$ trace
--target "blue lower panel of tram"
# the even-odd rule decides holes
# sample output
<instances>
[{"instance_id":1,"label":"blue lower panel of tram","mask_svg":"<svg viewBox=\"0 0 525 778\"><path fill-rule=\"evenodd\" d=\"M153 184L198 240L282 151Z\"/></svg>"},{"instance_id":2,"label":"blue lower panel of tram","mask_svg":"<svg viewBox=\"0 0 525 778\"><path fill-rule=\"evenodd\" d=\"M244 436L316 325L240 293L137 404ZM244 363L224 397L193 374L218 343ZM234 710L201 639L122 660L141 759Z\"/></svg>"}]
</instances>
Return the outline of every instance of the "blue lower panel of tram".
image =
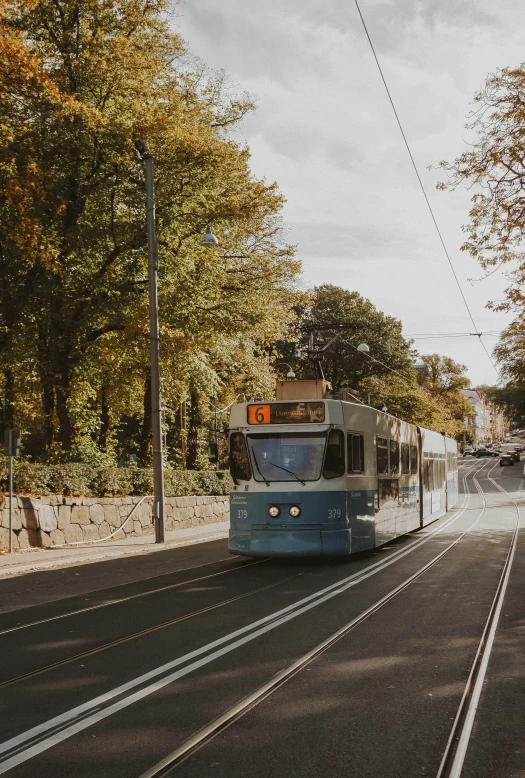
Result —
<instances>
[{"instance_id":1,"label":"blue lower panel of tram","mask_svg":"<svg viewBox=\"0 0 525 778\"><path fill-rule=\"evenodd\" d=\"M375 491L349 492L318 492L302 493L293 492L253 493L232 493L230 497L230 518L229 551L236 554L255 556L320 556L344 555L357 551L373 548L375 544L374 507ZM302 510L298 518L290 517L289 508L296 505ZM280 510L279 517L270 517L268 511L271 506L277 506Z\"/></svg>"}]
</instances>

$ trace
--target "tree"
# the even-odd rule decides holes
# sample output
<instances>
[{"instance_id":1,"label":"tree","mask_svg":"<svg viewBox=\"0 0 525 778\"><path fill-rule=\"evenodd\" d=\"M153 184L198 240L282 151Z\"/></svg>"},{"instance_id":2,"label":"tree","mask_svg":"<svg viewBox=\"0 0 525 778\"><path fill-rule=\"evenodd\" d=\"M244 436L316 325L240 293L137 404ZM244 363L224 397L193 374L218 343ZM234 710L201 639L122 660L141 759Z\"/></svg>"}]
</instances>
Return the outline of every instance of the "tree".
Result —
<instances>
[{"instance_id":1,"label":"tree","mask_svg":"<svg viewBox=\"0 0 525 778\"><path fill-rule=\"evenodd\" d=\"M360 389L364 392L370 393L371 403L374 407L381 408L386 406L388 412L411 423L455 437L464 430L464 420L470 409L468 402L460 395L433 395L429 390L419 386L416 381L410 382L393 373L379 378L367 378L361 384Z\"/></svg>"},{"instance_id":2,"label":"tree","mask_svg":"<svg viewBox=\"0 0 525 778\"><path fill-rule=\"evenodd\" d=\"M332 384L335 392L345 387L357 388L363 379L372 375L382 376L396 370L411 380L416 380L410 342L403 338L401 322L377 310L373 304L357 293L332 285L326 284L313 289L310 301L304 301L297 328L296 343L279 344L279 353L276 362L282 359L294 360L293 351L301 355L294 361L298 376L308 377L314 375L314 367L305 354L310 329L326 343L337 334L339 338L322 354L323 369L327 378ZM370 346L370 357L358 352L357 346L364 341ZM342 334L339 325L347 325Z\"/></svg>"},{"instance_id":3,"label":"tree","mask_svg":"<svg viewBox=\"0 0 525 778\"><path fill-rule=\"evenodd\" d=\"M422 355L420 358L425 367L422 369L418 370L418 382L436 396L443 396L458 392L470 386L470 381L464 373L466 366L458 364L448 357L435 354L430 355Z\"/></svg>"},{"instance_id":4,"label":"tree","mask_svg":"<svg viewBox=\"0 0 525 778\"><path fill-rule=\"evenodd\" d=\"M513 308L523 313L525 306L523 287L525 280L525 253L523 242L525 227L525 201L523 195L525 184L525 137L523 131L525 108L525 63L515 68L504 68L487 77L484 88L474 96L474 108L470 115L471 122L466 126L478 136L467 150L451 163L443 161L439 166L449 174L449 181L438 186L442 189L454 189L463 183L475 189L470 212L470 223L464 228L468 237L462 248L478 260L489 275L489 268L511 263L513 267L510 277L513 284L507 289L505 301L492 304L496 311Z\"/></svg>"},{"instance_id":5,"label":"tree","mask_svg":"<svg viewBox=\"0 0 525 778\"><path fill-rule=\"evenodd\" d=\"M236 340L262 352L294 316L295 282L300 266L283 237L280 213L284 201L276 186L254 178L249 167L249 150L229 138L230 131L254 105L249 95L234 96L223 74L209 74L187 57L185 43L168 29L167 0L36 0L14 0L0 9L4 38L0 54L0 76L6 76L0 91L0 128L4 142L0 159L0 182L14 181L0 201L0 275L10 296L3 311L2 332L19 330L40 388L40 417L48 456L74 458L114 456L122 413L140 420L137 445L145 461L148 457L149 421L147 351L147 267L143 171L132 155L134 139L145 138L157 161L156 186L159 248L162 370L165 377L163 403L174 406L191 397L193 419L202 419L196 404L229 389L212 362L223 344ZM24 367L6 339L0 346L4 351L4 419L13 409L14 386ZM227 251L214 255L198 245L206 222L211 222ZM18 423L27 424L18 395Z\"/></svg>"},{"instance_id":6,"label":"tree","mask_svg":"<svg viewBox=\"0 0 525 778\"><path fill-rule=\"evenodd\" d=\"M508 418L513 425L520 427L525 426L525 352L524 343L521 338L518 322L510 325L502 334L494 352L500 366L502 378L506 381L502 386L488 387L481 387L486 393L490 400L504 409Z\"/></svg>"}]
</instances>

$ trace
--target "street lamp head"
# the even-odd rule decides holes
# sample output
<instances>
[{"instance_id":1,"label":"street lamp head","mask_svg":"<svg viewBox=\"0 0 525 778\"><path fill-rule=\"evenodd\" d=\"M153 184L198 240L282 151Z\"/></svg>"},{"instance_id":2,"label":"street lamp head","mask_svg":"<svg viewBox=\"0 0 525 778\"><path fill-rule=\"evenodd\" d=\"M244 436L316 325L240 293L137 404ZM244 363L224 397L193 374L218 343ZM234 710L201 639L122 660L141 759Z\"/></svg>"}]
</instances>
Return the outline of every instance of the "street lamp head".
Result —
<instances>
[{"instance_id":1,"label":"street lamp head","mask_svg":"<svg viewBox=\"0 0 525 778\"><path fill-rule=\"evenodd\" d=\"M214 248L214 247L218 246L219 242L216 236L212 233L210 225L208 223L205 234L201 237L200 242L201 245Z\"/></svg>"},{"instance_id":2,"label":"street lamp head","mask_svg":"<svg viewBox=\"0 0 525 778\"><path fill-rule=\"evenodd\" d=\"M366 343L362 343L357 346L357 351L361 353L369 353L370 349L370 348Z\"/></svg>"},{"instance_id":3,"label":"street lamp head","mask_svg":"<svg viewBox=\"0 0 525 778\"><path fill-rule=\"evenodd\" d=\"M141 157L145 152L146 154L147 148L145 143L143 140L137 139L134 144L136 149Z\"/></svg>"},{"instance_id":4,"label":"street lamp head","mask_svg":"<svg viewBox=\"0 0 525 778\"><path fill-rule=\"evenodd\" d=\"M292 380L296 378L296 375L292 368L288 363L283 362L273 365L274 369L276 369L283 366L288 368L288 373L286 374L286 378Z\"/></svg>"}]
</instances>

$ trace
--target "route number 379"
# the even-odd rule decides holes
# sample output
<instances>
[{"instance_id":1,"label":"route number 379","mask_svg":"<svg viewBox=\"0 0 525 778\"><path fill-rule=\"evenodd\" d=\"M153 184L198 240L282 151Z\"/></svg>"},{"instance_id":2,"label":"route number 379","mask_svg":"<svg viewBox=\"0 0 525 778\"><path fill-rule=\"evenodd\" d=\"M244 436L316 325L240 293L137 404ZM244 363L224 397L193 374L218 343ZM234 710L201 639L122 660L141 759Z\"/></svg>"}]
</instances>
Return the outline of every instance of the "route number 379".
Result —
<instances>
[{"instance_id":1,"label":"route number 379","mask_svg":"<svg viewBox=\"0 0 525 778\"><path fill-rule=\"evenodd\" d=\"M236 518L239 519L246 519L248 514L247 510L237 510L237 514Z\"/></svg>"},{"instance_id":2,"label":"route number 379","mask_svg":"<svg viewBox=\"0 0 525 778\"><path fill-rule=\"evenodd\" d=\"M328 519L336 519L341 518L341 509L335 508L331 509L328 509Z\"/></svg>"}]
</instances>

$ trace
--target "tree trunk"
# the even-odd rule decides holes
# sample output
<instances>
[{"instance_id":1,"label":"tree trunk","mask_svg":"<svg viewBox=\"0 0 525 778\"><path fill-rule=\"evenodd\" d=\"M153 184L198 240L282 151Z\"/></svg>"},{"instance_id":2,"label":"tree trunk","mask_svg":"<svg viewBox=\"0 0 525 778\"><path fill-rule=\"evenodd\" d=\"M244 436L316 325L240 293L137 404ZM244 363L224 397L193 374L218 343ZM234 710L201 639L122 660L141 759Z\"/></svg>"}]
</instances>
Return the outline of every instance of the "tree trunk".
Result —
<instances>
[{"instance_id":1,"label":"tree trunk","mask_svg":"<svg viewBox=\"0 0 525 778\"><path fill-rule=\"evenodd\" d=\"M74 431L71 421L67 404L69 392L69 386L55 385L56 408L59 425L58 435L59 441L64 451L70 451L73 443Z\"/></svg>"},{"instance_id":2,"label":"tree trunk","mask_svg":"<svg viewBox=\"0 0 525 778\"><path fill-rule=\"evenodd\" d=\"M44 421L44 440L46 451L49 452L53 443L54 437L54 423L55 401L54 389L52 383L43 382L42 398Z\"/></svg>"},{"instance_id":3,"label":"tree trunk","mask_svg":"<svg viewBox=\"0 0 525 778\"><path fill-rule=\"evenodd\" d=\"M198 395L196 391L192 389L190 395L187 441L186 469L191 470L195 470L199 459L199 435L202 425L202 413Z\"/></svg>"},{"instance_id":4,"label":"tree trunk","mask_svg":"<svg viewBox=\"0 0 525 778\"><path fill-rule=\"evenodd\" d=\"M15 420L15 397L14 376L11 368L6 368L4 372L5 380L4 388L3 419L3 424L5 428L14 428Z\"/></svg>"},{"instance_id":5,"label":"tree trunk","mask_svg":"<svg viewBox=\"0 0 525 778\"><path fill-rule=\"evenodd\" d=\"M151 396L151 378L149 374L145 380L144 395L144 408L143 423L141 433L140 448L138 457L140 464L144 467L150 466L152 458L152 419Z\"/></svg>"},{"instance_id":6,"label":"tree trunk","mask_svg":"<svg viewBox=\"0 0 525 778\"><path fill-rule=\"evenodd\" d=\"M104 452L107 447L107 439L110 426L110 412L106 388L103 386L101 390L101 424L99 434L99 438L98 445Z\"/></svg>"}]
</instances>

